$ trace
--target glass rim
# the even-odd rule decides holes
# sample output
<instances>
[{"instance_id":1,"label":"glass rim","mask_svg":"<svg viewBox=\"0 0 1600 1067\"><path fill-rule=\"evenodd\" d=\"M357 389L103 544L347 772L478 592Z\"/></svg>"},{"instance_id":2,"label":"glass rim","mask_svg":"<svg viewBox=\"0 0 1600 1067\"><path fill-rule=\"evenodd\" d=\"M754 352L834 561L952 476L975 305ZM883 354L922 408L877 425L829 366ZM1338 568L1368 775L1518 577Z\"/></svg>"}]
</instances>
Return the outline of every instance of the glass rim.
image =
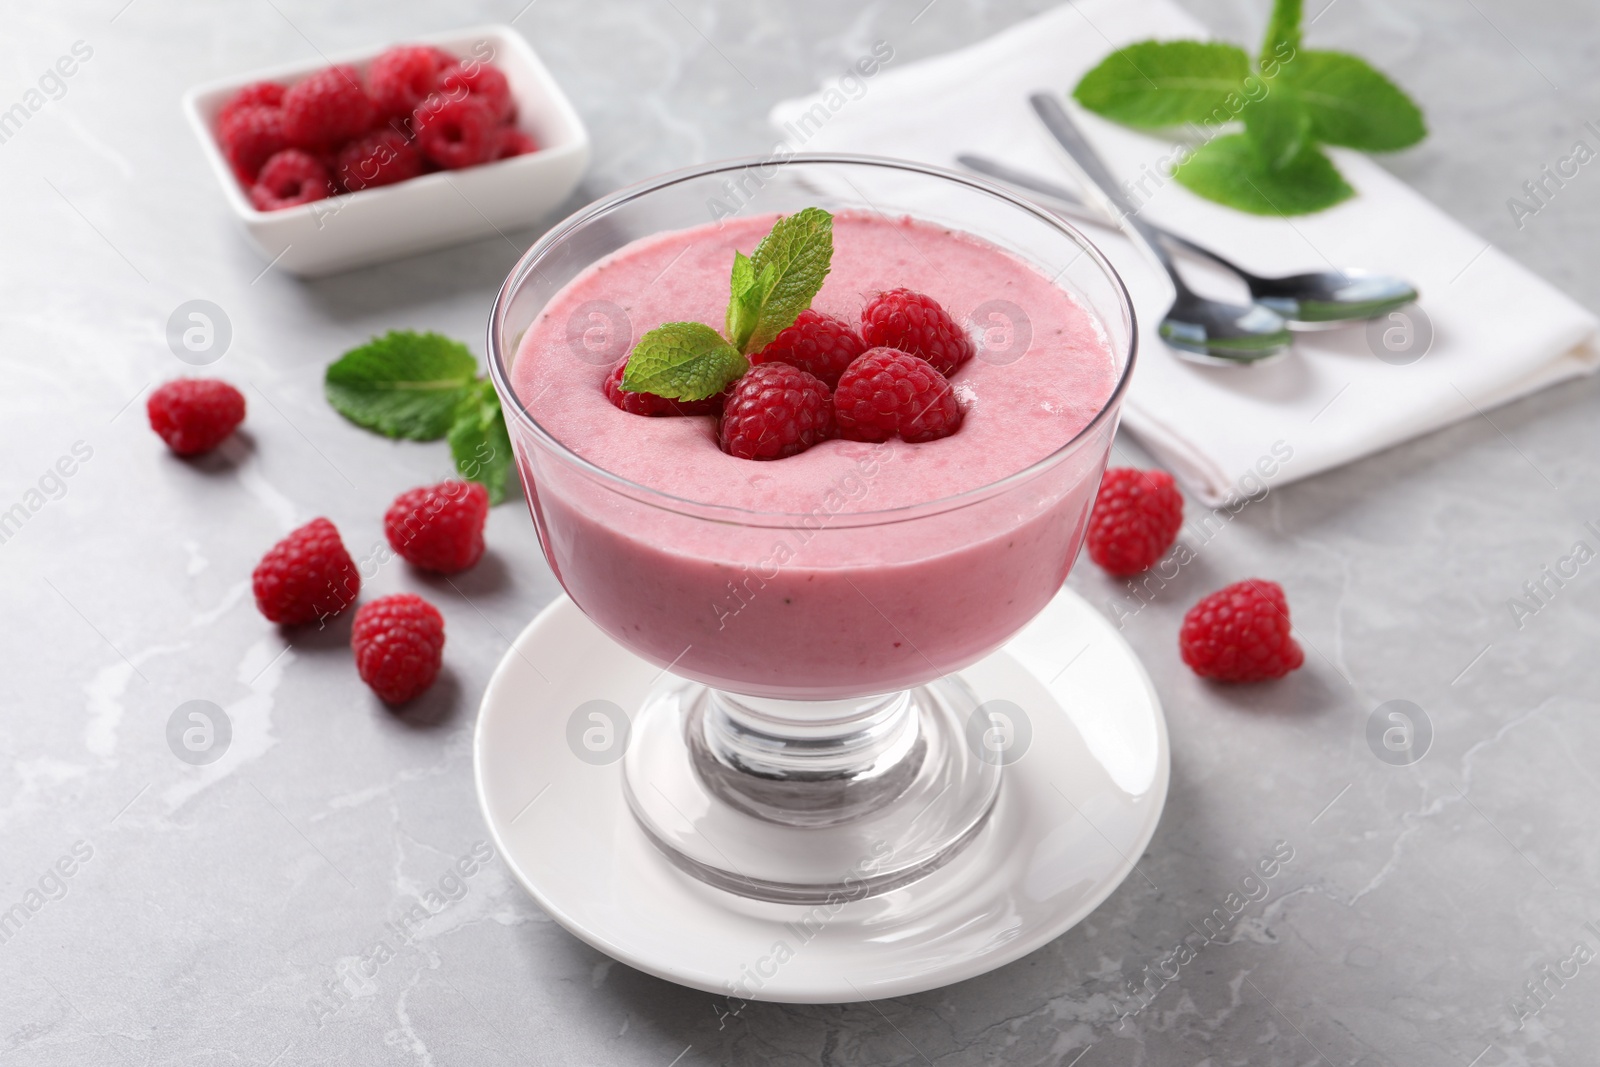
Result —
<instances>
[{"instance_id":1,"label":"glass rim","mask_svg":"<svg viewBox=\"0 0 1600 1067\"><path fill-rule=\"evenodd\" d=\"M1075 225L987 179L928 164L870 154L835 153L792 153L779 160L767 155L738 157L674 170L640 181L589 203L551 227L522 254L497 293L488 323L486 348L489 373L505 410L568 464L621 490L635 500L684 515L707 511L727 516L725 521L782 520L785 526L813 516L813 511L764 511L682 497L622 476L580 456L536 420L511 385L510 372L499 338L512 298L540 260L569 235L629 203L689 181L723 173L802 164L873 166L953 182L997 199L1061 233L1083 250L1111 282L1127 331L1126 356L1114 386L1098 412L1065 443L1029 465L993 481L941 497L885 509L845 512L831 517L845 526L885 523L949 511L986 498L1029 479L1068 457L1118 410L1130 382L1139 347L1138 318L1126 284L1099 247Z\"/></svg>"}]
</instances>

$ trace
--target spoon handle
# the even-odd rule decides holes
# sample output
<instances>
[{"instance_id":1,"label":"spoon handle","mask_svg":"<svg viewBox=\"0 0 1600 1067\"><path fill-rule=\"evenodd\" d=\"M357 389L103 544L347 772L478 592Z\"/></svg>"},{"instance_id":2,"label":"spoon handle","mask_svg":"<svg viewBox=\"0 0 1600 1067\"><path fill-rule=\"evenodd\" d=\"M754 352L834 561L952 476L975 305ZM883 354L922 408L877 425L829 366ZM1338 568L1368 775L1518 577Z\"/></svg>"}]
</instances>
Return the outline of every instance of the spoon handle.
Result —
<instances>
[{"instance_id":1,"label":"spoon handle","mask_svg":"<svg viewBox=\"0 0 1600 1067\"><path fill-rule=\"evenodd\" d=\"M1029 96L1029 102L1046 128L1085 180L1084 191L1091 201L1100 200L1093 205L1119 225L1131 229L1145 249L1167 273L1179 295L1190 292L1161 241L1161 234L1154 226L1138 216L1136 209L1099 156L1090 146L1075 123L1053 94L1039 92Z\"/></svg>"},{"instance_id":2,"label":"spoon handle","mask_svg":"<svg viewBox=\"0 0 1600 1067\"><path fill-rule=\"evenodd\" d=\"M1047 198L1060 213L1091 225L1116 227L1115 222L1090 207L1073 191L1046 178L1018 169L981 155L962 153L954 157L961 166L1027 192ZM1248 280L1256 277L1210 248L1165 228L1152 224L1148 224L1166 244L1176 246L1207 259Z\"/></svg>"}]
</instances>

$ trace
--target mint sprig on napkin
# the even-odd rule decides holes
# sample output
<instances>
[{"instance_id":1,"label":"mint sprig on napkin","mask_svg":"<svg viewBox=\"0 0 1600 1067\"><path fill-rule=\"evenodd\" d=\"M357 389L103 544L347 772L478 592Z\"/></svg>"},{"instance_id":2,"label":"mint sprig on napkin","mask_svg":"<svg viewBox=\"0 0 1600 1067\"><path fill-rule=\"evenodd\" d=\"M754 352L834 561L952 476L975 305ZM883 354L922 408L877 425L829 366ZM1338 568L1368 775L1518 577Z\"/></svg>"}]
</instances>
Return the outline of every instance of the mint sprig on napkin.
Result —
<instances>
[{"instance_id":1,"label":"mint sprig on napkin","mask_svg":"<svg viewBox=\"0 0 1600 1067\"><path fill-rule=\"evenodd\" d=\"M465 345L433 332L393 331L349 351L328 367L325 377L325 397L334 408L353 423L391 438L425 441L447 438L458 473L465 479L483 483L493 505L504 501L511 464L511 447L503 414L491 382L478 376L477 360Z\"/></svg>"},{"instance_id":2,"label":"mint sprig on napkin","mask_svg":"<svg viewBox=\"0 0 1600 1067\"><path fill-rule=\"evenodd\" d=\"M1400 88L1360 58L1346 53L1301 49L1302 0L1277 0L1259 55L1253 58L1232 44L1194 41L1141 41L1112 53L1080 80L1072 95L1085 108L1122 124L1143 129L1198 128L1204 139L1174 171L1174 178L1197 194L1239 210L1262 215L1298 215L1323 210L1355 194L1319 145L1339 145L1373 153L1410 147L1427 136L1422 112Z\"/></svg>"},{"instance_id":3,"label":"mint sprig on napkin","mask_svg":"<svg viewBox=\"0 0 1600 1067\"><path fill-rule=\"evenodd\" d=\"M620 385L624 391L649 393L671 399L697 401L716 395L749 369L748 353L762 349L811 305L832 266L832 214L812 206L778 220L749 256L735 250L724 334L700 322L670 322L645 333L630 352Z\"/></svg>"}]
</instances>

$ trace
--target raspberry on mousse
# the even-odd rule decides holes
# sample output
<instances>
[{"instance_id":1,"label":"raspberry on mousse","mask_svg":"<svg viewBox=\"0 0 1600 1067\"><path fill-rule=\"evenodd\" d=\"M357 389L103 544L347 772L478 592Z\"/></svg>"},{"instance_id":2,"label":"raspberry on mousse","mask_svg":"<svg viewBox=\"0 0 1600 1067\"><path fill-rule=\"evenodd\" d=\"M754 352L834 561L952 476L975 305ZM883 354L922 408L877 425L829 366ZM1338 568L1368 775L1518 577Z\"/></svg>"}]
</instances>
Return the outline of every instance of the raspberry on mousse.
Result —
<instances>
[{"instance_id":1,"label":"raspberry on mousse","mask_svg":"<svg viewBox=\"0 0 1600 1067\"><path fill-rule=\"evenodd\" d=\"M837 387L840 377L851 363L866 350L866 346L851 325L837 318L808 307L800 312L793 325L781 331L762 349L750 357L753 364L780 362L800 369L820 379L831 389Z\"/></svg>"},{"instance_id":2,"label":"raspberry on mousse","mask_svg":"<svg viewBox=\"0 0 1600 1067\"><path fill-rule=\"evenodd\" d=\"M831 436L834 428L833 402L826 384L809 373L783 363L764 363L752 367L730 387L719 427L719 442L724 452L742 459L769 460L792 456Z\"/></svg>"},{"instance_id":3,"label":"raspberry on mousse","mask_svg":"<svg viewBox=\"0 0 1600 1067\"><path fill-rule=\"evenodd\" d=\"M938 303L928 296L903 288L896 288L879 294L867 304L862 313L861 336L868 347L885 347L897 349L923 358L947 378L975 354L976 348L973 340Z\"/></svg>"},{"instance_id":4,"label":"raspberry on mousse","mask_svg":"<svg viewBox=\"0 0 1600 1067\"><path fill-rule=\"evenodd\" d=\"M654 417L702 415L720 415L727 395L726 390L706 399L693 401L677 400L646 392L634 392L622 390L621 383L626 367L625 361L616 367L603 383L603 393L613 405L630 414Z\"/></svg>"},{"instance_id":5,"label":"raspberry on mousse","mask_svg":"<svg viewBox=\"0 0 1600 1067\"><path fill-rule=\"evenodd\" d=\"M953 434L961 425L964 413L947 379L925 359L892 348L880 347L871 349L852 362L840 378L834 397L835 413L840 436L848 440L879 442L896 436L913 443L935 440Z\"/></svg>"}]
</instances>

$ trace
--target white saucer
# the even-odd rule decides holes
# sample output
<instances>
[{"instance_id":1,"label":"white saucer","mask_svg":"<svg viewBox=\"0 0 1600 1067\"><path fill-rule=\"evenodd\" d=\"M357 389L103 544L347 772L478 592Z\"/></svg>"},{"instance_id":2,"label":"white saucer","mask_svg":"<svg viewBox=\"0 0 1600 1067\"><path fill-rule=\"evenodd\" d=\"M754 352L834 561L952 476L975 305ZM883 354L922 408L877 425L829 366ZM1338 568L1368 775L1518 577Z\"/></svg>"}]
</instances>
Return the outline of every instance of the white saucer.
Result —
<instances>
[{"instance_id":1,"label":"white saucer","mask_svg":"<svg viewBox=\"0 0 1600 1067\"><path fill-rule=\"evenodd\" d=\"M1020 958L1064 933L1102 902L1128 876L1154 832L1170 779L1168 741L1159 701L1140 662L1110 624L1077 595L1064 589L1034 621L1000 651L960 674L986 701L1007 700L1026 710L1014 736L1032 738L1010 750L995 811L976 839L948 864L914 884L860 901L815 907L758 902L712 888L679 871L651 845L627 809L621 776L621 749L600 755L576 741L603 700L632 711L663 673L602 635L565 596L549 606L522 632L497 669L483 697L474 743L478 795L496 845L518 878L544 909L575 936L630 966L671 981L737 999L823 1004L902 996L970 978Z\"/></svg>"}]
</instances>

